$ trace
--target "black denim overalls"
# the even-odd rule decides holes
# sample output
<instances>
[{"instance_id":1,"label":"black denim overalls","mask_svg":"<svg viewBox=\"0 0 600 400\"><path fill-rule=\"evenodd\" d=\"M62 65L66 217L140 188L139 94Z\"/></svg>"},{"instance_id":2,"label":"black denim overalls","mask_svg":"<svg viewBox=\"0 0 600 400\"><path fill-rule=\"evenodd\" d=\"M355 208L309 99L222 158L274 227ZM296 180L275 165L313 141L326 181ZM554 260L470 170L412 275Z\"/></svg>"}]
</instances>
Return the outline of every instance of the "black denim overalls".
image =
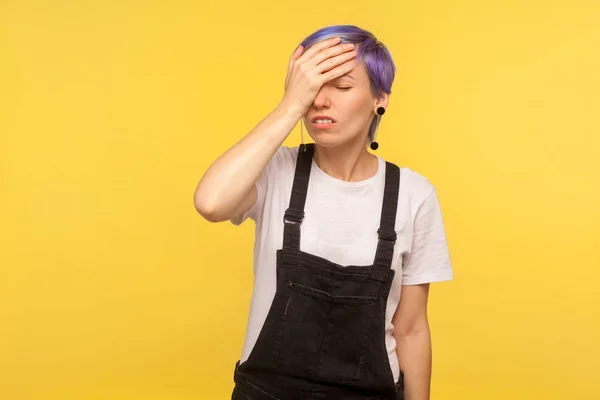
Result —
<instances>
[{"instance_id":1,"label":"black denim overalls","mask_svg":"<svg viewBox=\"0 0 600 400\"><path fill-rule=\"evenodd\" d=\"M398 382L394 382L385 343L385 316L387 299L395 272L391 267L396 236L395 224L399 185L399 167L386 162L385 186L378 245L372 266L342 266L315 255L300 251L300 225L304 216L304 209L314 149L314 145L307 145L306 150L298 154L290 205L284 216L284 233L283 248L277 251L277 286L273 301L259 336L247 360L236 364L234 376L235 387L232 394L232 400L398 400L403 398L403 374L401 370Z\"/></svg>"}]
</instances>

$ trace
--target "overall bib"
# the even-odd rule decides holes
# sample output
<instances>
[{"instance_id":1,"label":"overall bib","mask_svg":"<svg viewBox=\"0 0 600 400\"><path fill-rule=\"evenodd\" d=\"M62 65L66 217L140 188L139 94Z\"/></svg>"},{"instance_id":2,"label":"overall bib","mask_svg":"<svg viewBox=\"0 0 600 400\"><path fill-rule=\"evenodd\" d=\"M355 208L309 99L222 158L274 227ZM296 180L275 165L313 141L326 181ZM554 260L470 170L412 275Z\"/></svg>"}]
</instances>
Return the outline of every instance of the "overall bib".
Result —
<instances>
[{"instance_id":1,"label":"overall bib","mask_svg":"<svg viewBox=\"0 0 600 400\"><path fill-rule=\"evenodd\" d=\"M300 250L300 225L304 216L304 208L315 145L309 144L304 152L299 151L289 209L285 212L283 247L277 251L276 292L268 314L258 338L247 360L235 364L233 400L401 400L403 396L403 374L401 370L398 382L394 382L385 343L385 319L387 299L395 273L391 267L396 237L395 224L399 185L399 167L386 161L385 185L377 248L373 264L368 266L342 266L323 258Z\"/></svg>"}]
</instances>

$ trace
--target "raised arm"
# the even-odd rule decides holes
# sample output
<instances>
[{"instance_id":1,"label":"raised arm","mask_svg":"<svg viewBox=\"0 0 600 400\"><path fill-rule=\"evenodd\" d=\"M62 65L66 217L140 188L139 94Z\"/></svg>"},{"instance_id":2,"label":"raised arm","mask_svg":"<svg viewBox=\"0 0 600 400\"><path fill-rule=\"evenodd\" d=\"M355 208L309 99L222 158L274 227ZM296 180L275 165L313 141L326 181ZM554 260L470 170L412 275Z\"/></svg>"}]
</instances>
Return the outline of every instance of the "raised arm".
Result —
<instances>
[{"instance_id":1,"label":"raised arm","mask_svg":"<svg viewBox=\"0 0 600 400\"><path fill-rule=\"evenodd\" d=\"M257 197L255 183L272 157L296 124L300 117L292 108L280 104L249 133L236 144L213 162L200 181L196 189L194 197L194 203L197 210L206 220L213 222L227 221L234 216L241 215L251 208Z\"/></svg>"},{"instance_id":2,"label":"raised arm","mask_svg":"<svg viewBox=\"0 0 600 400\"><path fill-rule=\"evenodd\" d=\"M268 163L302 116L307 112L323 84L352 70L356 53L352 51L353 45L337 45L340 38L332 38L318 43L305 51L300 45L290 58L285 85L285 93L279 105L252 130L238 142L213 162L200 181L194 195L195 209L207 220L213 222L225 221L243 214L253 206L257 198L255 183Z\"/></svg>"}]
</instances>

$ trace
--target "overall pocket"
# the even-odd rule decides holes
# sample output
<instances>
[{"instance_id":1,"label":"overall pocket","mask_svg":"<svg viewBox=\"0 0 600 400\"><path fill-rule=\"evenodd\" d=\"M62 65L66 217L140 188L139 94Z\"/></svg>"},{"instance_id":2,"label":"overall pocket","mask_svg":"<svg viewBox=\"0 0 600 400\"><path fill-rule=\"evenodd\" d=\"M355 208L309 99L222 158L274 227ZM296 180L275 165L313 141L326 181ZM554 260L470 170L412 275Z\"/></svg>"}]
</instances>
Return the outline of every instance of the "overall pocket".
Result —
<instances>
[{"instance_id":1,"label":"overall pocket","mask_svg":"<svg viewBox=\"0 0 600 400\"><path fill-rule=\"evenodd\" d=\"M279 398L272 395L268 393L263 389L259 387L255 384L249 381L244 378L237 378L235 386L232 395L232 400L280 400Z\"/></svg>"},{"instance_id":2,"label":"overall pocket","mask_svg":"<svg viewBox=\"0 0 600 400\"><path fill-rule=\"evenodd\" d=\"M300 282L291 278L285 283L287 300L280 317L277 333L274 344L273 360L276 367L291 374L338 382L358 381L362 378L364 363L364 353L368 342L372 319L377 307L377 291L371 288L367 294L364 286L353 282L344 283L344 291L332 289L322 282L307 282L306 278Z\"/></svg>"}]
</instances>

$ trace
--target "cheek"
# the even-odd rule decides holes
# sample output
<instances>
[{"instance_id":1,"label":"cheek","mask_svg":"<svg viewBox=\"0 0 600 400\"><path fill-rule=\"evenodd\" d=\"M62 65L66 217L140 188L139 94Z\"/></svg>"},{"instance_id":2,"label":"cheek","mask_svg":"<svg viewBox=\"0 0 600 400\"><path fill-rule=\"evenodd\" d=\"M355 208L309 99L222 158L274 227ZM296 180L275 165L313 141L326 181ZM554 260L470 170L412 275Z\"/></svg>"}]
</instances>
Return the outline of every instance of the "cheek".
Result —
<instances>
[{"instance_id":1,"label":"cheek","mask_svg":"<svg viewBox=\"0 0 600 400\"><path fill-rule=\"evenodd\" d=\"M368 96L363 95L365 94L349 94L343 103L343 113L347 116L349 120L363 119L369 117L371 113L372 99Z\"/></svg>"}]
</instances>

